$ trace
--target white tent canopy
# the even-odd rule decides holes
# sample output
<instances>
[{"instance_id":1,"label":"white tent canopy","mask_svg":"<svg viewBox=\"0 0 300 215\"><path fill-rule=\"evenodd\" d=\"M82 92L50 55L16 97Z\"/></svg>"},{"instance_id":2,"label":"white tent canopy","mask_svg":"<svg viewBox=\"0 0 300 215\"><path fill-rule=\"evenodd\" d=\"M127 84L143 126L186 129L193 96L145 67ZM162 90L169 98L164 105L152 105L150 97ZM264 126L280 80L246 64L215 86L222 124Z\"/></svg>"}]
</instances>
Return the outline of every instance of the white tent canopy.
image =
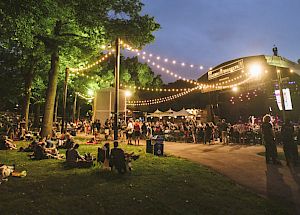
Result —
<instances>
[{"instance_id":1,"label":"white tent canopy","mask_svg":"<svg viewBox=\"0 0 300 215\"><path fill-rule=\"evenodd\" d=\"M148 117L161 117L164 112L163 112L158 109L152 113L149 114Z\"/></svg>"},{"instance_id":2,"label":"white tent canopy","mask_svg":"<svg viewBox=\"0 0 300 215\"><path fill-rule=\"evenodd\" d=\"M168 111L163 112L161 116L166 117L174 117L174 113L176 113L176 111L175 111L170 108Z\"/></svg>"},{"instance_id":3,"label":"white tent canopy","mask_svg":"<svg viewBox=\"0 0 300 215\"><path fill-rule=\"evenodd\" d=\"M190 116L194 115L190 113L184 108L181 110L177 112L173 110L170 107L170 109L164 112L161 111L157 109L155 112L149 114L148 117L169 117L186 116Z\"/></svg>"},{"instance_id":4,"label":"white tent canopy","mask_svg":"<svg viewBox=\"0 0 300 215\"><path fill-rule=\"evenodd\" d=\"M192 114L188 112L184 107L183 109L179 111L174 113L175 116L191 116Z\"/></svg>"}]
</instances>

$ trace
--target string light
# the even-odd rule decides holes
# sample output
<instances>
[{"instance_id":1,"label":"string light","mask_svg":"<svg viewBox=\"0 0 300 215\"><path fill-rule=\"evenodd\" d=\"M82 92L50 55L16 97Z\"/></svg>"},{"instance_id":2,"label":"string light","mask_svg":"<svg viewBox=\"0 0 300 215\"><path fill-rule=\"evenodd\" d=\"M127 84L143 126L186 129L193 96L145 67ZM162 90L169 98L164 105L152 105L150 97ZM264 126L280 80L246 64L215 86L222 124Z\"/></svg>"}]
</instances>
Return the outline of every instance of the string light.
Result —
<instances>
[{"instance_id":1,"label":"string light","mask_svg":"<svg viewBox=\"0 0 300 215\"><path fill-rule=\"evenodd\" d=\"M156 62L153 61L152 58L151 59L146 57L147 53L146 52L142 52L142 59L153 66L156 66L156 68L161 70L163 72L178 79L178 80L182 80L188 83L196 85L200 87L200 89L204 88L205 89L210 89L208 88L219 90L229 88L230 88L234 85L228 85L229 83L234 82L242 78L243 76L244 75L240 75L238 76L225 81L223 81L217 84L208 84L200 83L196 81L185 78L180 75L179 75L172 71L163 67ZM124 48L133 52L135 52L139 55L141 54L138 49L133 49L133 48L126 44L123 44ZM171 63L176 64L176 62L174 59ZM165 62L169 61L166 57L165 59ZM186 64L184 63L180 64L184 66ZM200 69L203 69L203 66L200 66ZM152 57L152 53L151 56L149 53L149 57ZM212 68L211 66L210 71ZM239 84L234 84L237 85Z\"/></svg>"},{"instance_id":2,"label":"string light","mask_svg":"<svg viewBox=\"0 0 300 215\"><path fill-rule=\"evenodd\" d=\"M156 68L167 74L176 78L192 84L200 86L198 85L201 85L197 82L193 80L190 80L181 76L181 75L174 73L176 72L171 71L168 69L167 69L159 64L158 64L151 59L144 56L142 56L142 59L146 61L147 63L153 65L151 66L156 66Z\"/></svg>"},{"instance_id":3,"label":"string light","mask_svg":"<svg viewBox=\"0 0 300 215\"><path fill-rule=\"evenodd\" d=\"M120 87L128 88L132 89L148 91L159 92L176 92L187 91L192 88L158 88L144 87L136 86L126 85L120 84Z\"/></svg>"},{"instance_id":4,"label":"string light","mask_svg":"<svg viewBox=\"0 0 300 215\"><path fill-rule=\"evenodd\" d=\"M76 77L77 76L85 78L91 80L98 81L110 84L113 84L114 83L113 79L112 81L107 81L109 80L104 81L104 79L98 76L93 76L87 75L83 73L75 72L77 73L71 74L70 73L70 77L74 77L72 76Z\"/></svg>"},{"instance_id":5,"label":"string light","mask_svg":"<svg viewBox=\"0 0 300 215\"><path fill-rule=\"evenodd\" d=\"M153 54L149 54L149 59L146 52L141 52L137 49L135 49L121 41L122 46L131 52L135 52L138 56L142 55L142 59L146 61L150 64L150 63L158 69L180 80L182 80L191 84L197 85L197 87L184 89L168 88L150 88L131 86L124 85L124 87L135 88L133 89L141 90L162 92L177 92L181 91L181 93L166 97L162 98L139 101L128 102L129 105L147 105L156 104L172 100L185 95L197 89L206 89L217 90L235 87L245 83L251 78L249 77L240 82L236 83L231 83L237 81L242 78L248 76L248 74L242 74L236 77L218 83L212 84L199 83L199 82L185 78L163 67L158 63L153 61L152 59L160 60L162 58L159 56L153 56ZM76 75L98 81L104 80L99 77L90 76L79 72L87 70L93 67L106 60L115 50L111 50L105 55L93 63L81 68L70 68L71 73L70 76L75 76ZM168 58L164 58L163 62L170 62L175 65L178 62L175 60L169 60ZM185 67L186 65L183 61L180 65ZM89 100L91 99L81 94L81 96ZM193 64L188 65L192 68L194 68ZM203 69L203 65L198 68ZM111 83L113 82L106 81L106 83Z\"/></svg>"},{"instance_id":6,"label":"string light","mask_svg":"<svg viewBox=\"0 0 300 215\"><path fill-rule=\"evenodd\" d=\"M134 49L129 45L123 42L122 43L122 47L126 50L133 52L137 52L137 54L138 56L143 55L143 57L147 58L147 56L151 58L156 58L154 59L159 60L163 59L163 61L162 62L174 64L177 64L177 62L181 62L174 59L172 60L167 59L169 58L163 58L160 56L159 55L155 56L151 53L148 53L144 51L141 53ZM189 66L191 68L200 68L198 69L202 70L205 68L201 65L195 67L195 64L187 64L187 63L180 61L183 63L178 64L182 66L182 67Z\"/></svg>"},{"instance_id":7,"label":"string light","mask_svg":"<svg viewBox=\"0 0 300 215\"><path fill-rule=\"evenodd\" d=\"M150 105L157 104L165 102L171 101L178 98L188 94L192 92L198 88L199 87L195 87L183 92L173 95L161 98L145 100L132 101L128 101L127 105L139 106Z\"/></svg>"},{"instance_id":8,"label":"string light","mask_svg":"<svg viewBox=\"0 0 300 215\"><path fill-rule=\"evenodd\" d=\"M186 91L192 88L158 88L144 87L128 85L120 84L120 87L128 88L143 91L161 92L179 92ZM110 84L113 84L114 81L104 81L101 77L95 76L90 76L83 73L76 73L74 74L70 74L71 78L72 76L76 77L76 75L79 76L83 77L87 79L92 80L103 82Z\"/></svg>"},{"instance_id":9,"label":"string light","mask_svg":"<svg viewBox=\"0 0 300 215\"><path fill-rule=\"evenodd\" d=\"M112 56L113 50L110 51L106 54L101 57L96 61L91 64L86 65L85 67L76 68L72 68L68 69L71 71L69 72L74 72L85 71L90 69L94 67L100 63L103 62L108 59L111 54Z\"/></svg>"},{"instance_id":10,"label":"string light","mask_svg":"<svg viewBox=\"0 0 300 215\"><path fill-rule=\"evenodd\" d=\"M88 97L78 92L76 92L78 96L86 100L92 100L95 98L93 97Z\"/></svg>"}]
</instances>

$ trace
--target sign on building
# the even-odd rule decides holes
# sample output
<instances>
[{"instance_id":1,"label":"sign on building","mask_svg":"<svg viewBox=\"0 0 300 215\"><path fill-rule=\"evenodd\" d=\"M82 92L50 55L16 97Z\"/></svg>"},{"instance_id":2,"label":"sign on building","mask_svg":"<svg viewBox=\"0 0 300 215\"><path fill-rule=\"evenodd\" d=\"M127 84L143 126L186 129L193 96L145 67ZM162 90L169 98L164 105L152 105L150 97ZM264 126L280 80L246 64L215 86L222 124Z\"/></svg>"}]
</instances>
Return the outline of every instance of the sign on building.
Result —
<instances>
[{"instance_id":1,"label":"sign on building","mask_svg":"<svg viewBox=\"0 0 300 215\"><path fill-rule=\"evenodd\" d=\"M218 68L213 70L208 71L208 80L212 80L235 72L240 71L244 69L244 66L243 59L241 59Z\"/></svg>"}]
</instances>

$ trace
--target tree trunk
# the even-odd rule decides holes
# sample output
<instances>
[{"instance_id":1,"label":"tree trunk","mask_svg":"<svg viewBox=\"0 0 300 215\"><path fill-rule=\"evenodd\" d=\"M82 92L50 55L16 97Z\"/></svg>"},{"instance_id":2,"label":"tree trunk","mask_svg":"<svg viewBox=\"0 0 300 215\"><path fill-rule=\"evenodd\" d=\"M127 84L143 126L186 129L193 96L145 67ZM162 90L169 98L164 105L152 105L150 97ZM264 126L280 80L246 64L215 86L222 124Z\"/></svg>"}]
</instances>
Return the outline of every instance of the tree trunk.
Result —
<instances>
[{"instance_id":1,"label":"tree trunk","mask_svg":"<svg viewBox=\"0 0 300 215\"><path fill-rule=\"evenodd\" d=\"M33 127L35 128L39 128L40 126L40 113L41 103L38 102L34 104L34 120Z\"/></svg>"},{"instance_id":2,"label":"tree trunk","mask_svg":"<svg viewBox=\"0 0 300 215\"><path fill-rule=\"evenodd\" d=\"M81 120L80 119L80 112L81 108L80 104L78 104L77 115L78 113L77 117L77 121Z\"/></svg>"},{"instance_id":3,"label":"tree trunk","mask_svg":"<svg viewBox=\"0 0 300 215\"><path fill-rule=\"evenodd\" d=\"M54 107L56 94L58 78L59 68L59 53L57 49L52 53L51 58L51 68L48 75L48 85L46 99L44 113L42 127L41 136L44 137L51 135L53 124Z\"/></svg>"},{"instance_id":4,"label":"tree trunk","mask_svg":"<svg viewBox=\"0 0 300 215\"><path fill-rule=\"evenodd\" d=\"M58 122L57 121L58 107L59 95L58 93L56 96L55 108L54 117L54 122Z\"/></svg>"},{"instance_id":5,"label":"tree trunk","mask_svg":"<svg viewBox=\"0 0 300 215\"><path fill-rule=\"evenodd\" d=\"M25 75L24 78L25 82L24 97L24 101L22 111L22 116L25 122L25 130L28 131L29 115L30 101L31 95L31 91L34 74L34 66L35 64L33 63L28 71Z\"/></svg>"},{"instance_id":6,"label":"tree trunk","mask_svg":"<svg viewBox=\"0 0 300 215\"><path fill-rule=\"evenodd\" d=\"M73 119L74 124L76 121L76 113L77 99L77 93L75 93L74 101L73 106L73 118L72 116Z\"/></svg>"}]
</instances>

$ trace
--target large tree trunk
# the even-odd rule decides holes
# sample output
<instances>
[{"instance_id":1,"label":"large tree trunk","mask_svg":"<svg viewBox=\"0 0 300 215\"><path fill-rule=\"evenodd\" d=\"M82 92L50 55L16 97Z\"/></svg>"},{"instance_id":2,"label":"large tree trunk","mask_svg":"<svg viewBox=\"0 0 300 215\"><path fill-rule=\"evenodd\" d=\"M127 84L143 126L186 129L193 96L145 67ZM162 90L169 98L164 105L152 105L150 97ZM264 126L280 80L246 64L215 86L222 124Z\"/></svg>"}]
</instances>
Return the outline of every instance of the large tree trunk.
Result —
<instances>
[{"instance_id":1,"label":"large tree trunk","mask_svg":"<svg viewBox=\"0 0 300 215\"><path fill-rule=\"evenodd\" d=\"M25 130L28 131L29 115L30 101L31 95L31 91L34 74L34 66L35 64L33 63L27 73L26 73L24 77L25 81L24 97L24 101L22 111L22 116L25 122Z\"/></svg>"},{"instance_id":2,"label":"large tree trunk","mask_svg":"<svg viewBox=\"0 0 300 215\"><path fill-rule=\"evenodd\" d=\"M45 136L51 135L53 123L54 107L56 94L58 77L59 69L59 53L57 49L52 53L51 58L51 68L49 72L48 79L48 85L46 99L44 113L42 126L41 135L43 137L47 137Z\"/></svg>"},{"instance_id":3,"label":"large tree trunk","mask_svg":"<svg viewBox=\"0 0 300 215\"><path fill-rule=\"evenodd\" d=\"M38 102L34 104L34 120L33 127L36 128L40 128L40 115L41 103Z\"/></svg>"}]
</instances>

